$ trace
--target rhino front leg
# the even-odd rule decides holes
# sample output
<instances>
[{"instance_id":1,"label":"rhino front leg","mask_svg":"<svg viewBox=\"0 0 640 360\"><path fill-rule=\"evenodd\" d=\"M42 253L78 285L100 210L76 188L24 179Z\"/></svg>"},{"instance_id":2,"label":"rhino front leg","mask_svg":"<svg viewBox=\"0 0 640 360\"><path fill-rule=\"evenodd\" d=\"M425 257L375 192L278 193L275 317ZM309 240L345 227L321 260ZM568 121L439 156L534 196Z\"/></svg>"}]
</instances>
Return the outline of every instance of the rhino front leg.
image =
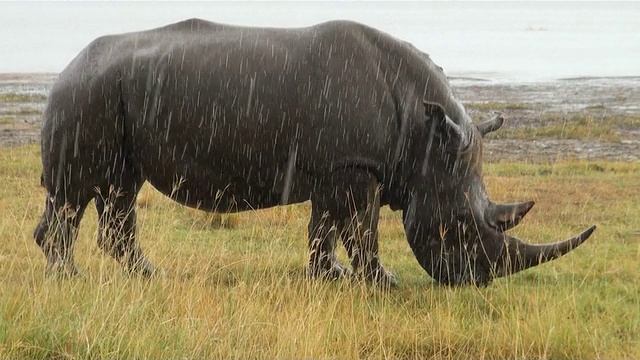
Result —
<instances>
[{"instance_id":1,"label":"rhino front leg","mask_svg":"<svg viewBox=\"0 0 640 360\"><path fill-rule=\"evenodd\" d=\"M308 230L309 232L309 248L310 254L309 265L307 271L308 276L313 279L318 278L332 279L337 279L349 274L349 270L337 262L335 255L336 234L337 230L336 224L329 212L324 210L320 200L316 200L312 202L312 212Z\"/></svg>"},{"instance_id":2,"label":"rhino front leg","mask_svg":"<svg viewBox=\"0 0 640 360\"><path fill-rule=\"evenodd\" d=\"M384 287L397 287L397 279L382 266L379 258L378 243L378 228L380 205L380 195L378 185L373 176L369 174L370 178L365 188L367 193L359 195L362 199L358 199L358 192L351 193L351 204L355 207L351 212L352 216L343 220L340 235L351 261L354 273L363 277L368 282Z\"/></svg>"},{"instance_id":3,"label":"rhino front leg","mask_svg":"<svg viewBox=\"0 0 640 360\"><path fill-rule=\"evenodd\" d=\"M364 168L346 168L332 173L329 177L312 197L313 209L312 214L317 217L324 214L330 225L322 228L331 235L327 237L331 242L320 242L329 249L332 256L335 239L335 234L340 234L351 261L354 273L368 282L377 284L384 287L395 286L397 282L394 276L385 270L380 262L378 252L378 233L377 229L380 207L380 198L378 181L376 177Z\"/></svg>"}]
</instances>

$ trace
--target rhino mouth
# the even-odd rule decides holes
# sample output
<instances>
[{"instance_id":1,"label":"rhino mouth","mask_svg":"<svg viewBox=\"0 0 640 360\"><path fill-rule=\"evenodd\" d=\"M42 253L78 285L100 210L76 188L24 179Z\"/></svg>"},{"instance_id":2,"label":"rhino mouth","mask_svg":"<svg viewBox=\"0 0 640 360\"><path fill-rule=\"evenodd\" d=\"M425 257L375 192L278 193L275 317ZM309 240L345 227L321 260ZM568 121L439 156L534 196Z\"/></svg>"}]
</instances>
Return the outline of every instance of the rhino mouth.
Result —
<instances>
[{"instance_id":1,"label":"rhino mouth","mask_svg":"<svg viewBox=\"0 0 640 360\"><path fill-rule=\"evenodd\" d=\"M480 287L488 286L491 283L497 272L495 268L489 268L487 261L481 261L468 257L465 253L450 254L442 253L433 257L431 261L419 261L422 268L433 278L440 284L448 286L455 286L474 285Z\"/></svg>"}]
</instances>

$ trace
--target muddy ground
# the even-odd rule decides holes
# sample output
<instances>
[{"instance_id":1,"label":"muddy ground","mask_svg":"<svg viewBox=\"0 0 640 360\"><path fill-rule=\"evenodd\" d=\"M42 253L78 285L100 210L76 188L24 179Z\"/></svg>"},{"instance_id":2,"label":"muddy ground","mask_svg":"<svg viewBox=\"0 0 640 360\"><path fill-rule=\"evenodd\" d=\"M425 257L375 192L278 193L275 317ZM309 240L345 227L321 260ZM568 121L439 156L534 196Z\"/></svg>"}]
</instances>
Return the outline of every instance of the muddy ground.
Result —
<instances>
[{"instance_id":1,"label":"muddy ground","mask_svg":"<svg viewBox=\"0 0 640 360\"><path fill-rule=\"evenodd\" d=\"M456 94L466 105L473 118L477 121L490 117L493 111L499 111L507 118L502 133L498 132L485 138L485 159L489 161L512 161L545 162L568 158L597 160L640 161L640 77L622 78L590 78L566 79L542 83L497 83L480 79L455 78L450 81ZM0 74L0 147L37 143L40 135L41 115L48 91L56 78L56 74ZM554 131L538 132L528 137L528 132L537 128L552 129L565 129L570 129L557 135ZM576 131L573 123L585 128Z\"/></svg>"}]
</instances>

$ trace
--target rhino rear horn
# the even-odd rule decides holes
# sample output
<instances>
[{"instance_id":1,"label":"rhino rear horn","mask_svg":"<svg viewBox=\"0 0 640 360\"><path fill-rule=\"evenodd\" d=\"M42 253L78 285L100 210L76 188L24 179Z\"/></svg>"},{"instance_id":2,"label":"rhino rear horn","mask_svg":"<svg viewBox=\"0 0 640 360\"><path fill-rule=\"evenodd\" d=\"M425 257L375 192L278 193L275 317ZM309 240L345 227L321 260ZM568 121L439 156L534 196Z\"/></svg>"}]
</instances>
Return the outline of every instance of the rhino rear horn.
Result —
<instances>
[{"instance_id":1,"label":"rhino rear horn","mask_svg":"<svg viewBox=\"0 0 640 360\"><path fill-rule=\"evenodd\" d=\"M477 125L477 127L479 131L483 137L487 134L491 132L493 132L497 130L503 125L504 119L501 115L500 113L496 113L492 118L493 119L488 120Z\"/></svg>"},{"instance_id":2,"label":"rhino rear horn","mask_svg":"<svg viewBox=\"0 0 640 360\"><path fill-rule=\"evenodd\" d=\"M522 203L514 204L495 204L491 203L485 214L485 219L490 226L499 231L505 231L516 226L535 204L534 200Z\"/></svg>"}]
</instances>

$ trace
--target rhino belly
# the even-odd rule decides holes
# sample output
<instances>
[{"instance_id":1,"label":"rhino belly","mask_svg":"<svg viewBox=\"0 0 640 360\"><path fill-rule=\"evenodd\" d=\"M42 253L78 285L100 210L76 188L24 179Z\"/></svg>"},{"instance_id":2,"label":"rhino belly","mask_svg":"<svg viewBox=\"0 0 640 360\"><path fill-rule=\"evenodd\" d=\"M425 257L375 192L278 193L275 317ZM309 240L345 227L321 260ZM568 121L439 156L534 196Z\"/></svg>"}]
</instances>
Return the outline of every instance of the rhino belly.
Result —
<instances>
[{"instance_id":1,"label":"rhino belly","mask_svg":"<svg viewBox=\"0 0 640 360\"><path fill-rule=\"evenodd\" d=\"M206 179L198 174L194 174L190 169L168 169L169 171L162 174L152 173L147 176L150 183L160 191L174 200L185 205L207 211L228 213L272 207L278 205L280 199L279 194L271 189L248 183L245 179L238 177L227 177L221 174L214 178Z\"/></svg>"},{"instance_id":2,"label":"rhino belly","mask_svg":"<svg viewBox=\"0 0 640 360\"><path fill-rule=\"evenodd\" d=\"M275 155L276 150L254 142L239 141L231 137L222 138L212 137L207 129L184 127L165 137L166 132L157 132L150 128L140 132L133 151L135 159L146 179L157 189L174 200L185 205L209 211L232 212L272 207L276 205L302 202L309 199L305 177L292 174L290 179L286 186L287 160L287 154ZM286 192L286 199L282 197ZM285 191L285 186L290 188Z\"/></svg>"}]
</instances>

